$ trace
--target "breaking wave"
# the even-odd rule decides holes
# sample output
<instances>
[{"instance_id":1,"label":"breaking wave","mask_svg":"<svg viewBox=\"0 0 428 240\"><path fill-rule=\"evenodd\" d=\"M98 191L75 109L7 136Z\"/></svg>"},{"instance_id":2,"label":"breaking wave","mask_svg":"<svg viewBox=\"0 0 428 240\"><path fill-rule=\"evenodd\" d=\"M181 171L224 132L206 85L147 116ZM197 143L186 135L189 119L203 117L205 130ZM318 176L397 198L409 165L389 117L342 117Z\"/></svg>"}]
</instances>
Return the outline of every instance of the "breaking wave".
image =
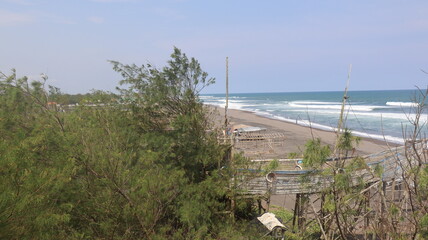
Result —
<instances>
[{"instance_id":1,"label":"breaking wave","mask_svg":"<svg viewBox=\"0 0 428 240\"><path fill-rule=\"evenodd\" d=\"M417 107L418 105L417 103L411 102L386 102L387 107L388 106L392 106L407 107Z\"/></svg>"},{"instance_id":2,"label":"breaking wave","mask_svg":"<svg viewBox=\"0 0 428 240\"><path fill-rule=\"evenodd\" d=\"M287 104L291 107L297 108L314 109L330 109L339 110L343 107L340 104L330 105L326 103L322 104L304 104L293 102L291 102ZM385 106L365 105L345 105L345 110L348 110L368 112L372 111L376 109L389 108Z\"/></svg>"}]
</instances>

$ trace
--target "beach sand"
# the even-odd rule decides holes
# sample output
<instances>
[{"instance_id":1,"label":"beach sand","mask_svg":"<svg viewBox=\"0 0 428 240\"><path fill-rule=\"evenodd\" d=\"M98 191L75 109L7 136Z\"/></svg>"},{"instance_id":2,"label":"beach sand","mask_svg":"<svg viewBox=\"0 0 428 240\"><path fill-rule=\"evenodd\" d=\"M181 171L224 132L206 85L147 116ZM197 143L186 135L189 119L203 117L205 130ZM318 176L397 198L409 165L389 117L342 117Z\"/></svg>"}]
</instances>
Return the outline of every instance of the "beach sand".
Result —
<instances>
[{"instance_id":1,"label":"beach sand","mask_svg":"<svg viewBox=\"0 0 428 240\"><path fill-rule=\"evenodd\" d=\"M304 146L308 140L313 139L320 138L323 144L327 144L331 146L334 146L336 139L336 133L303 126L279 120L263 117L251 112L231 109L227 110L231 127L242 124L250 126L267 128L267 130L281 133L285 135L285 140L283 145L278 153L280 158L286 158L289 153L302 153L304 149ZM367 138L362 138L359 144L356 148L355 154L361 155L365 155L380 152L398 145L390 143L389 144L384 141ZM219 122L224 123L224 108L214 107L218 113Z\"/></svg>"},{"instance_id":2,"label":"beach sand","mask_svg":"<svg viewBox=\"0 0 428 240\"><path fill-rule=\"evenodd\" d=\"M304 150L304 146L308 140L315 138L320 138L322 143L330 145L332 150L335 144L336 138L336 133L312 128L278 120L272 119L257 115L252 112L229 109L228 114L229 121L231 126L245 125L250 126L266 128L269 132L277 132L282 133L285 137L284 144L280 145L273 149L274 153L268 151L264 151L263 147L255 145L258 149L260 154L253 155L249 154L243 154L253 159L270 159L275 158L279 159L287 157L289 153L298 153L300 156ZM354 155L362 156L388 150L389 148L398 146L398 145L374 139L362 138L359 144L356 148ZM292 211L295 203L295 194L288 194L286 195L272 195L270 199L271 207L276 208L284 208ZM214 109L216 118L215 121L219 123L219 128L224 122L224 108L209 106ZM256 149L248 148L243 151L253 151ZM267 210L267 203L263 202L263 207Z\"/></svg>"}]
</instances>

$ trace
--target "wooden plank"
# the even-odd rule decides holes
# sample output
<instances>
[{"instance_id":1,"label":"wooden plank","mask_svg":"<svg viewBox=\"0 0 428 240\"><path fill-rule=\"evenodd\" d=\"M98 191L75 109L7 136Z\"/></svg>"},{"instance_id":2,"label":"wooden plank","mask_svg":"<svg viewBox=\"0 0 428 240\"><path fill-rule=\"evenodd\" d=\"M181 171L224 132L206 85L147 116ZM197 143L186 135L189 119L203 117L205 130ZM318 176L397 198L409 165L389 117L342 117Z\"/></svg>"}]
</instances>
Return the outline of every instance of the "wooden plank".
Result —
<instances>
[{"instance_id":1,"label":"wooden plank","mask_svg":"<svg viewBox=\"0 0 428 240\"><path fill-rule=\"evenodd\" d=\"M284 171L273 171L276 175L276 180L273 184L272 194L289 194L312 193L318 192L325 188L329 187L332 181L332 176L325 176L309 170L288 170ZM356 185L360 179L367 183L379 181L380 179L373 175L372 171L376 166L380 166L383 168L382 181L391 181L401 174L400 166L405 160L405 147L400 147L392 150L370 155L365 157L368 168L359 170L354 172L351 178L352 184ZM264 176L259 176L251 179L246 182L241 184L241 189L250 194L266 194L268 190L268 186ZM298 161L298 159L290 159L289 161L285 159L281 159L280 163L288 163ZM304 183L302 181L303 176L307 177L308 181ZM255 162L266 162L263 160L255 160Z\"/></svg>"}]
</instances>

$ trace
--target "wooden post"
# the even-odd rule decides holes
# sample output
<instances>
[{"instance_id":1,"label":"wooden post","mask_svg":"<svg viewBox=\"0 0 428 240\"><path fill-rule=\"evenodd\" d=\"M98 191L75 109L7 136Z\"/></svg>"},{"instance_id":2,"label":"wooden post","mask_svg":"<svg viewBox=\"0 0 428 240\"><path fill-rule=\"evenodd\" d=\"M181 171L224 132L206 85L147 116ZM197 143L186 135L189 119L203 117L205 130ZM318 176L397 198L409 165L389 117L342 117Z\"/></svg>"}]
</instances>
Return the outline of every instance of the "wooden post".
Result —
<instances>
[{"instance_id":1,"label":"wooden post","mask_svg":"<svg viewBox=\"0 0 428 240\"><path fill-rule=\"evenodd\" d=\"M391 200L395 205L396 197L395 198L396 193L395 195L396 189L395 190L396 186L396 182L395 179L392 179L392 185L391 196Z\"/></svg>"},{"instance_id":2,"label":"wooden post","mask_svg":"<svg viewBox=\"0 0 428 240\"><path fill-rule=\"evenodd\" d=\"M297 226L298 230L303 229L303 226L307 220L303 217L305 204L307 204L308 196L304 194L298 194L300 193L296 194L296 198L294 210L293 221L293 228L294 230L297 223Z\"/></svg>"},{"instance_id":3,"label":"wooden post","mask_svg":"<svg viewBox=\"0 0 428 240\"><path fill-rule=\"evenodd\" d=\"M301 229L305 229L304 226L306 223L306 216L304 216L305 212L305 210L308 204L309 196L308 194L301 194L300 199L299 208L299 212L298 216L299 216L298 222L298 226L299 230Z\"/></svg>"},{"instance_id":4,"label":"wooden post","mask_svg":"<svg viewBox=\"0 0 428 240\"><path fill-rule=\"evenodd\" d=\"M381 186L381 193L380 197L381 201L380 206L380 219L379 223L381 231L380 236L381 239L387 239L388 233L385 231L387 231L386 224L387 221L386 216L386 181L383 181L382 179Z\"/></svg>"},{"instance_id":5,"label":"wooden post","mask_svg":"<svg viewBox=\"0 0 428 240\"><path fill-rule=\"evenodd\" d=\"M382 198L386 198L386 181L382 181L382 191L383 197L382 195L381 209L381 213L382 219L385 215L386 207L385 203L385 199Z\"/></svg>"},{"instance_id":6,"label":"wooden post","mask_svg":"<svg viewBox=\"0 0 428 240\"><path fill-rule=\"evenodd\" d=\"M398 195L397 193L398 197L397 196L398 200L398 201L402 202L403 195L402 192L402 183L399 183L397 187L397 189Z\"/></svg>"},{"instance_id":7,"label":"wooden post","mask_svg":"<svg viewBox=\"0 0 428 240\"><path fill-rule=\"evenodd\" d=\"M371 195L370 193L370 189L363 195L365 195L365 199L364 208L365 208L364 213L365 214L364 221L364 239L368 239L367 231L369 227L370 222L369 221L370 217L368 213L368 211L370 207L370 199Z\"/></svg>"},{"instance_id":8,"label":"wooden post","mask_svg":"<svg viewBox=\"0 0 428 240\"><path fill-rule=\"evenodd\" d=\"M299 209L300 211L300 195L298 192L296 195L294 210L293 219L293 229L295 229L296 224L296 220L298 220L298 214L300 213Z\"/></svg>"}]
</instances>

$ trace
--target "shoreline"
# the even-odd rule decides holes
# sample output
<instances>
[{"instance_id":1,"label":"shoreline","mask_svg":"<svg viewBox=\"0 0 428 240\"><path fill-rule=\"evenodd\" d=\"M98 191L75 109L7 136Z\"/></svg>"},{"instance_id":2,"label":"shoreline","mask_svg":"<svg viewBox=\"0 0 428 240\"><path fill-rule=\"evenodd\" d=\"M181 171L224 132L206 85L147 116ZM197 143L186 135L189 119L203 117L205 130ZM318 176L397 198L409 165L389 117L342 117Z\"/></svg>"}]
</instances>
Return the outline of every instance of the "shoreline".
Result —
<instances>
[{"instance_id":1,"label":"shoreline","mask_svg":"<svg viewBox=\"0 0 428 240\"><path fill-rule=\"evenodd\" d=\"M310 127L284 120L271 118L259 115L254 112L244 110L228 109L228 115L229 121L231 126L242 124L257 127L262 127L272 131L281 132L286 136L284 149L281 149L281 155L286 155L290 153L302 153L305 145L308 140L313 139L320 138L322 143L327 145L334 146L336 139L336 133L332 131ZM361 139L360 144L356 147L355 155L367 155L387 150L394 147L401 146L400 144L388 142L387 141L360 136ZM204 105L216 110L220 119L224 119L224 109L225 108L213 105L206 104Z\"/></svg>"}]
</instances>

